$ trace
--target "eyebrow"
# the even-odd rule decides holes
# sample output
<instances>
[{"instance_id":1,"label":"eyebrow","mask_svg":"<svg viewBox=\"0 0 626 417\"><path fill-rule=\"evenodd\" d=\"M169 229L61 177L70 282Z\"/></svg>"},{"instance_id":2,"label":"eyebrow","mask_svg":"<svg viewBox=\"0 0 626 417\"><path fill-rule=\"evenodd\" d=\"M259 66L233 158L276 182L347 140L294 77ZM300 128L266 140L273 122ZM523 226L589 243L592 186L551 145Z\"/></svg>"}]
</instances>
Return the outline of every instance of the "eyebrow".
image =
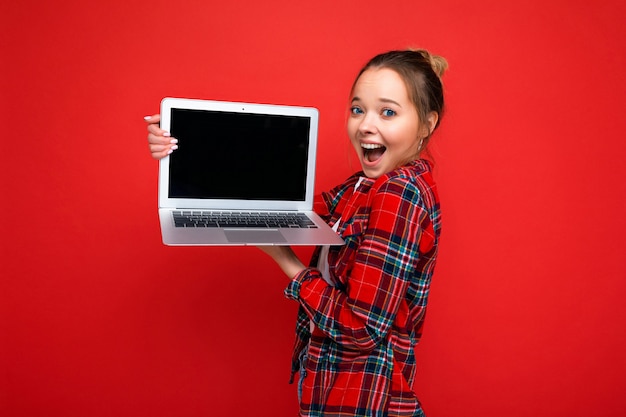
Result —
<instances>
[{"instance_id":1,"label":"eyebrow","mask_svg":"<svg viewBox=\"0 0 626 417\"><path fill-rule=\"evenodd\" d=\"M399 107L402 107L399 103L394 100L386 98L380 98L379 100L380 102L393 104ZM358 101L362 101L361 100L358 96L354 96L356 97L353 97L352 102Z\"/></svg>"}]
</instances>

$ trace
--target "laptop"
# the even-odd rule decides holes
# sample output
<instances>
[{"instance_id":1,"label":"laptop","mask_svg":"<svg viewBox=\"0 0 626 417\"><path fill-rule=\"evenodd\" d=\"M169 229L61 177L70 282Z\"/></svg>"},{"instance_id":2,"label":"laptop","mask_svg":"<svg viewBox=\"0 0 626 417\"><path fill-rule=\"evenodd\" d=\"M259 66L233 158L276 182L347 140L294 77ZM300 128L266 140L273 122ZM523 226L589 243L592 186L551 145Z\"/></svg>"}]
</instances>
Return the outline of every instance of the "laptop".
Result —
<instances>
[{"instance_id":1,"label":"laptop","mask_svg":"<svg viewBox=\"0 0 626 417\"><path fill-rule=\"evenodd\" d=\"M313 205L316 150L319 112L316 108L176 98L164 98L161 103L161 128L179 140L179 149L160 161L158 194L161 231L163 244L188 246L231 245L343 245L343 240L312 210Z\"/></svg>"}]
</instances>

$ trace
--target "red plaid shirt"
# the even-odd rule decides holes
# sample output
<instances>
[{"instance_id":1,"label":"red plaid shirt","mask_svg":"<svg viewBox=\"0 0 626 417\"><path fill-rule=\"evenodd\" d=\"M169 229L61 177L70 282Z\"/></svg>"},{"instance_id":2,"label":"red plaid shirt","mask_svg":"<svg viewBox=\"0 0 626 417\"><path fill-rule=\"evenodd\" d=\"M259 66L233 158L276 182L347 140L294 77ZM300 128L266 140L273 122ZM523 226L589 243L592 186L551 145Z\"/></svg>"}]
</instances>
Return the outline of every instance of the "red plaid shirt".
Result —
<instances>
[{"instance_id":1,"label":"red plaid shirt","mask_svg":"<svg viewBox=\"0 0 626 417\"><path fill-rule=\"evenodd\" d=\"M437 252L440 229L440 207L429 163L418 159L377 179L366 179L354 190L360 175L354 175L341 185L322 195L321 204L315 208L331 226L341 219L338 231L346 242L345 246L331 246L328 257L332 286L326 282L317 268L311 267L296 276L284 291L286 296L300 303L296 332L297 338L293 356L292 377L300 369L300 354L305 348L307 353L300 405L300 416L422 416L421 406L412 388L415 371L414 346L419 342ZM312 265L317 265L319 250L314 253Z\"/></svg>"}]
</instances>

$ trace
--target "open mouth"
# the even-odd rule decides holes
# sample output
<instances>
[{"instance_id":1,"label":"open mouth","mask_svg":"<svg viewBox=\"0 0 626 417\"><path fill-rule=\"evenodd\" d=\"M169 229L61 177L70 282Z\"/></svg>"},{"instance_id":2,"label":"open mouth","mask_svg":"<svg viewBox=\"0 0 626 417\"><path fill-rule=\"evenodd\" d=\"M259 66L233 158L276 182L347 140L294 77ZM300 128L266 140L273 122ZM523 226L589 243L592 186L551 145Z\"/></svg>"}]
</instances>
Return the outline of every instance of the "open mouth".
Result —
<instances>
[{"instance_id":1,"label":"open mouth","mask_svg":"<svg viewBox=\"0 0 626 417\"><path fill-rule=\"evenodd\" d=\"M386 150L387 149L383 145L372 143L362 143L361 146L363 150L364 159L369 162L375 162L380 159Z\"/></svg>"}]
</instances>

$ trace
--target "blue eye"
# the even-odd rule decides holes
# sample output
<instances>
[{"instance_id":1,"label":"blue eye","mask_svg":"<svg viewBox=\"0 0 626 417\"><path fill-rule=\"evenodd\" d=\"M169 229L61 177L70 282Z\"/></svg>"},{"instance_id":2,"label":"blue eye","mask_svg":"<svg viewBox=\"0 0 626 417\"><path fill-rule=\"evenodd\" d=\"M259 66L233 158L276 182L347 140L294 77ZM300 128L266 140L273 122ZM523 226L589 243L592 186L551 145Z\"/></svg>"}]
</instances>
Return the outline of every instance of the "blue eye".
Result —
<instances>
[{"instance_id":1,"label":"blue eye","mask_svg":"<svg viewBox=\"0 0 626 417\"><path fill-rule=\"evenodd\" d=\"M391 117L396 115L396 112L394 110L388 109L384 109L382 112L383 116L387 117Z\"/></svg>"},{"instance_id":2,"label":"blue eye","mask_svg":"<svg viewBox=\"0 0 626 417\"><path fill-rule=\"evenodd\" d=\"M351 106L350 112L355 115L362 114L363 112L363 111L360 107L354 106L352 108Z\"/></svg>"}]
</instances>

